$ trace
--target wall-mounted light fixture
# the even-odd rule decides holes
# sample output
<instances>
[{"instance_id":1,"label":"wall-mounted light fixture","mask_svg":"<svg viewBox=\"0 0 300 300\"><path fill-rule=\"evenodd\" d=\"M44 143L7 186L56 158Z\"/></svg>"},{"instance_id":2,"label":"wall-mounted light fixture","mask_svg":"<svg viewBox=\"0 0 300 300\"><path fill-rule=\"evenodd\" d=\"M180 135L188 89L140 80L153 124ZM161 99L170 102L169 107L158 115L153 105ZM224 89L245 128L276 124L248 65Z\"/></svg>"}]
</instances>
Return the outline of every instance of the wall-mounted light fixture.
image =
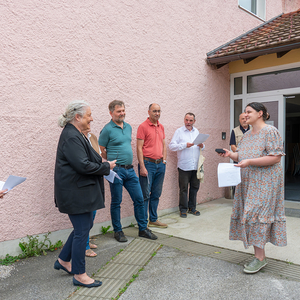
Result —
<instances>
[{"instance_id":1,"label":"wall-mounted light fixture","mask_svg":"<svg viewBox=\"0 0 300 300\"><path fill-rule=\"evenodd\" d=\"M222 140L226 140L226 132L222 132Z\"/></svg>"}]
</instances>

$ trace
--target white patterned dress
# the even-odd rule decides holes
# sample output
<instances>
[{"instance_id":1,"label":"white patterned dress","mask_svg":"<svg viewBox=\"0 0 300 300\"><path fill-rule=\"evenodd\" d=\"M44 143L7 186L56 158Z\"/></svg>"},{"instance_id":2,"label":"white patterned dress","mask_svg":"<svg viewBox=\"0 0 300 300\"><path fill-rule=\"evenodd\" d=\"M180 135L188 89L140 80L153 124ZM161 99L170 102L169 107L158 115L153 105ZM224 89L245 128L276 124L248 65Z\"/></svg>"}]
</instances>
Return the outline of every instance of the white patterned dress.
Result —
<instances>
[{"instance_id":1,"label":"white patterned dress","mask_svg":"<svg viewBox=\"0 0 300 300\"><path fill-rule=\"evenodd\" d=\"M252 245L263 249L267 241L277 246L285 246L287 242L286 239L286 220L284 210L284 189L283 170L280 162L274 165L261 167L257 166L250 166L245 168L241 168L241 183L237 186L233 203L233 207L230 226L230 240L242 240L246 249ZM238 161L246 159L257 158L269 155L285 155L283 151L283 142L278 130L274 126L266 125L257 134L252 134L252 130L245 133L238 146L237 151L239 155Z\"/></svg>"}]
</instances>

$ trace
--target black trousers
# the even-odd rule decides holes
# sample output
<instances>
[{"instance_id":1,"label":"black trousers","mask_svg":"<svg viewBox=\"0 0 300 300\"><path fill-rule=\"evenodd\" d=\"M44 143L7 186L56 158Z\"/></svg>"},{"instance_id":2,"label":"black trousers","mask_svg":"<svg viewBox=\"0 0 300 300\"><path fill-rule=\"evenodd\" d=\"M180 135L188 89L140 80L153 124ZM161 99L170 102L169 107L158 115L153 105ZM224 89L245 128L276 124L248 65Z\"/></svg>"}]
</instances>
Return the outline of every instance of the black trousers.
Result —
<instances>
[{"instance_id":1,"label":"black trousers","mask_svg":"<svg viewBox=\"0 0 300 300\"><path fill-rule=\"evenodd\" d=\"M185 212L189 209L193 210L194 208L195 210L197 202L196 204L197 193L199 189L200 185L200 181L197 177L197 170L185 171L184 171L179 168L178 167L179 187L180 191L179 198L179 208L181 212Z\"/></svg>"}]
</instances>

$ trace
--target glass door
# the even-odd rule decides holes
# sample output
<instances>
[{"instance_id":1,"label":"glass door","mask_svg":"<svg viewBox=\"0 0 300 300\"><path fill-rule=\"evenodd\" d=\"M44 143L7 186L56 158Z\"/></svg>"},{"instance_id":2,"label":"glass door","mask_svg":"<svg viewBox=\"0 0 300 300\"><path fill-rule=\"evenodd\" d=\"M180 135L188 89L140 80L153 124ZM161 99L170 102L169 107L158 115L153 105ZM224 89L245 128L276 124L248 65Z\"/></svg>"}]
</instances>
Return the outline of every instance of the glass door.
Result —
<instances>
[{"instance_id":1,"label":"glass door","mask_svg":"<svg viewBox=\"0 0 300 300\"><path fill-rule=\"evenodd\" d=\"M286 147L285 151L286 155L285 160L286 164L285 173L285 199L293 201L300 201L300 94L293 94L291 95L285 95L286 109L286 137L285 141Z\"/></svg>"},{"instance_id":2,"label":"glass door","mask_svg":"<svg viewBox=\"0 0 300 300\"><path fill-rule=\"evenodd\" d=\"M267 111L270 115L270 119L265 122L268 124L276 127L279 131L283 140L284 146L284 152L285 150L285 103L283 95L273 95L275 96L271 96L247 97L246 100L245 107L248 103L255 102L259 102L263 104L264 104L267 109ZM283 156L281 160L282 165L285 170L285 157Z\"/></svg>"}]
</instances>

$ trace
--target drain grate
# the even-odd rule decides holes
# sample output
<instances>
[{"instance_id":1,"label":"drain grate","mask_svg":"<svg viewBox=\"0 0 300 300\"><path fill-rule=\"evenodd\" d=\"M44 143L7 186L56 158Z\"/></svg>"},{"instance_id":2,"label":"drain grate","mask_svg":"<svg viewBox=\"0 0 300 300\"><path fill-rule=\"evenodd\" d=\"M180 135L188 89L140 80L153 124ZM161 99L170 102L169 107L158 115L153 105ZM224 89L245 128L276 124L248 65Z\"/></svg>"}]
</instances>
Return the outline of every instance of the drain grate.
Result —
<instances>
[{"instance_id":1,"label":"drain grate","mask_svg":"<svg viewBox=\"0 0 300 300\"><path fill-rule=\"evenodd\" d=\"M285 208L285 215L289 217L293 217L300 218L300 209L289 208Z\"/></svg>"}]
</instances>

